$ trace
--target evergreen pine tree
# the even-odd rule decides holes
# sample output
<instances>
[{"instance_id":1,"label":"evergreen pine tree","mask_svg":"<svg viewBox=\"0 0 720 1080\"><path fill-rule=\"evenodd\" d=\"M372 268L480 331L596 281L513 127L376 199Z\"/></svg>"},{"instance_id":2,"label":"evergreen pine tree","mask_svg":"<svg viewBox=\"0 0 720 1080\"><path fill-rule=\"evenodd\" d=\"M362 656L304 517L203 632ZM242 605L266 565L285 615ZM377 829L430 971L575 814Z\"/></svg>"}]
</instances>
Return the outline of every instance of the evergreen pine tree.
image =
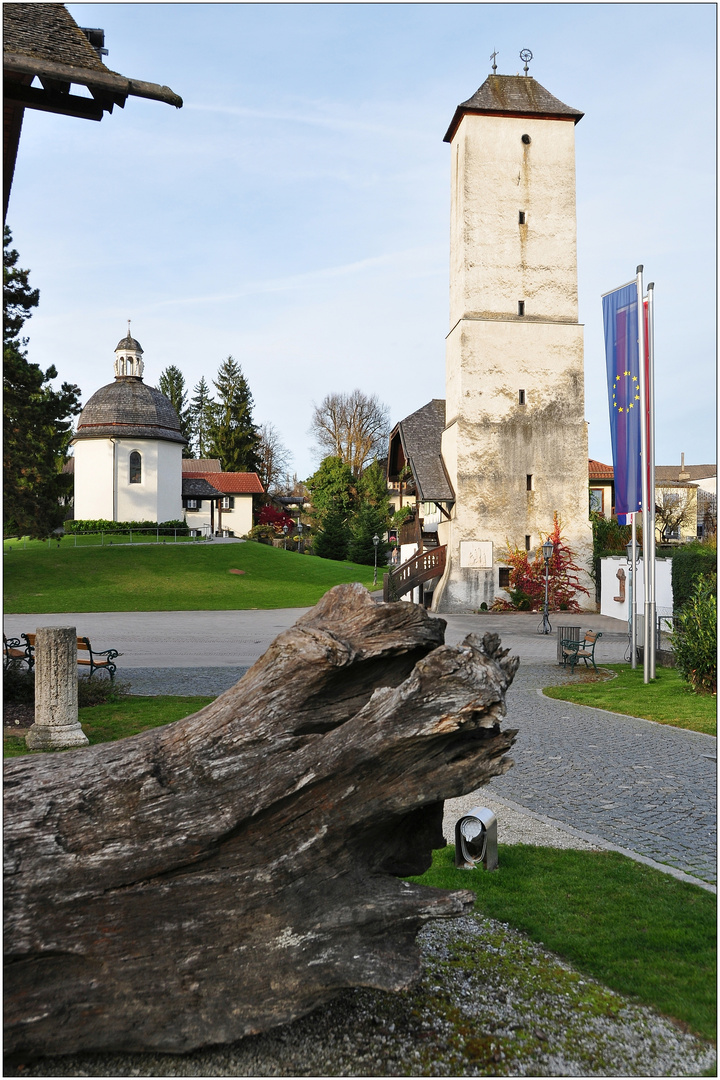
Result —
<instances>
[{"instance_id":1,"label":"evergreen pine tree","mask_svg":"<svg viewBox=\"0 0 720 1080\"><path fill-rule=\"evenodd\" d=\"M171 365L161 373L158 383L158 388L171 402L179 418L181 431L189 443L183 449L183 457L193 457L191 441L192 437L192 425L191 412L187 405L187 393L183 374L175 365Z\"/></svg>"},{"instance_id":2,"label":"evergreen pine tree","mask_svg":"<svg viewBox=\"0 0 720 1080\"><path fill-rule=\"evenodd\" d=\"M54 365L43 372L38 365L27 362L25 347L28 338L20 338L21 329L39 300L39 291L29 288L29 271L18 268L18 252L11 249L12 236L6 225L4 232L4 330L3 411L4 527L5 535L26 535L42 539L63 522L64 510L60 502L71 495L72 477L62 473L71 435L71 417L80 412L80 389L73 384L62 383L59 392L48 384L58 376Z\"/></svg>"},{"instance_id":3,"label":"evergreen pine tree","mask_svg":"<svg viewBox=\"0 0 720 1080\"><path fill-rule=\"evenodd\" d=\"M192 441L193 448L198 458L207 458L209 454L209 433L212 420L212 411L213 403L204 375L194 389L194 396L190 401L190 410Z\"/></svg>"},{"instance_id":4,"label":"evergreen pine tree","mask_svg":"<svg viewBox=\"0 0 720 1080\"><path fill-rule=\"evenodd\" d=\"M217 378L214 383L220 398L212 407L212 418L209 431L209 446L210 456L220 458L223 471L238 472L259 472L260 462L258 452L259 434L252 418L253 399L240 365L230 355L220 367Z\"/></svg>"},{"instance_id":5,"label":"evergreen pine tree","mask_svg":"<svg viewBox=\"0 0 720 1080\"><path fill-rule=\"evenodd\" d=\"M322 526L313 539L313 553L319 557L339 561L347 560L350 535L346 513L338 505L328 510L324 516Z\"/></svg>"}]
</instances>

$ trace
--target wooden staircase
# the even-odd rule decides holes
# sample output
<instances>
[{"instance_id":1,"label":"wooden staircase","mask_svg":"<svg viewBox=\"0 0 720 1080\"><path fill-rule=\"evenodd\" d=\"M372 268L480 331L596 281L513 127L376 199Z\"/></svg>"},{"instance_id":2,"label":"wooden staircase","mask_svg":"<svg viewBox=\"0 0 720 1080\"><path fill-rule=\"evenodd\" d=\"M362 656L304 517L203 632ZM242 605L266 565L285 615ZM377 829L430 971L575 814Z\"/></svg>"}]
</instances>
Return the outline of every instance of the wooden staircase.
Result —
<instances>
[{"instance_id":1,"label":"wooden staircase","mask_svg":"<svg viewBox=\"0 0 720 1080\"><path fill-rule=\"evenodd\" d=\"M429 580L441 577L445 570L447 548L445 544L424 551L416 555L388 573L384 574L383 585L383 598L385 602L396 601L419 585Z\"/></svg>"}]
</instances>

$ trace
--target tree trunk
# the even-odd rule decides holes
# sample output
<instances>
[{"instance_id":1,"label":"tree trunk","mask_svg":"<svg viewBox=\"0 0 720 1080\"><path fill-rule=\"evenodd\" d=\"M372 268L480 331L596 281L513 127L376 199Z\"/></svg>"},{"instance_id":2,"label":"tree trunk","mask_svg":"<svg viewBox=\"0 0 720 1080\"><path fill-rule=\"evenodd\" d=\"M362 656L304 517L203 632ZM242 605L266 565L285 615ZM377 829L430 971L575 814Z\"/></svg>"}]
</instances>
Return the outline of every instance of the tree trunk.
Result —
<instances>
[{"instance_id":1,"label":"tree trunk","mask_svg":"<svg viewBox=\"0 0 720 1080\"><path fill-rule=\"evenodd\" d=\"M453 647L442 646L445 623L410 603L375 604L360 585L338 586L276 641L238 684L192 717L121 741L63 753L14 759L5 764L5 947L6 1051L31 1055L107 1049L182 1052L206 1044L230 1041L290 1020L323 1003L345 986L403 989L419 971L414 937L423 919L466 912L474 894L421 888L395 876L424 872L434 847L442 846L442 800L462 795L507 770L515 732L499 730L505 694L519 662L503 652L496 634Z\"/></svg>"}]
</instances>

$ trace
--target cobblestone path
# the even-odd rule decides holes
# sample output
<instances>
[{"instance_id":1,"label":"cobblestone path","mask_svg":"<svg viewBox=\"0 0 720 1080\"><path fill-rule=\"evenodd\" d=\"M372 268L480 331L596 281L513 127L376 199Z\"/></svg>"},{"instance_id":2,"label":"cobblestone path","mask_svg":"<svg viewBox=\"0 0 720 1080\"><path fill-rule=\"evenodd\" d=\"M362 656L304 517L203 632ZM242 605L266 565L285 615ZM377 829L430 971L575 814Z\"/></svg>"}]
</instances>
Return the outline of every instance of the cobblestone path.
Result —
<instances>
[{"instance_id":1,"label":"cobblestone path","mask_svg":"<svg viewBox=\"0 0 720 1080\"><path fill-rule=\"evenodd\" d=\"M531 810L709 882L716 882L716 740L710 736L547 698L538 692L542 686L565 681L548 665L522 665L507 698L507 723L520 729L512 754L516 766L489 785L493 792Z\"/></svg>"}]
</instances>

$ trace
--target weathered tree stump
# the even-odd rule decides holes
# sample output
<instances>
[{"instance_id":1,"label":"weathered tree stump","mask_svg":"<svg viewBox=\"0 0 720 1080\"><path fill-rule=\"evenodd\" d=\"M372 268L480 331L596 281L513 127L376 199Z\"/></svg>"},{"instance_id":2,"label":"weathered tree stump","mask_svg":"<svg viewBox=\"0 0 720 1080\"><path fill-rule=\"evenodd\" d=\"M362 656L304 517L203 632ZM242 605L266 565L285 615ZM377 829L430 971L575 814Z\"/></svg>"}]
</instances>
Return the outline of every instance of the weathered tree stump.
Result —
<instances>
[{"instance_id":1,"label":"weathered tree stump","mask_svg":"<svg viewBox=\"0 0 720 1080\"><path fill-rule=\"evenodd\" d=\"M500 650L498 636L470 637L459 647L442 646L445 623L410 603L376 605L361 586L338 586L277 640L238 684L194 716L129 739L65 753L14 759L5 764L5 947L6 1051L31 1055L96 1049L184 1051L206 1044L229 1041L294 1019L350 985L402 989L418 974L417 929L426 918L461 914L472 902L474 894L421 888L397 878L427 868L432 847L442 846L442 800L469 792L510 767L505 755L516 733L500 729L505 693L519 662Z\"/></svg>"}]
</instances>

